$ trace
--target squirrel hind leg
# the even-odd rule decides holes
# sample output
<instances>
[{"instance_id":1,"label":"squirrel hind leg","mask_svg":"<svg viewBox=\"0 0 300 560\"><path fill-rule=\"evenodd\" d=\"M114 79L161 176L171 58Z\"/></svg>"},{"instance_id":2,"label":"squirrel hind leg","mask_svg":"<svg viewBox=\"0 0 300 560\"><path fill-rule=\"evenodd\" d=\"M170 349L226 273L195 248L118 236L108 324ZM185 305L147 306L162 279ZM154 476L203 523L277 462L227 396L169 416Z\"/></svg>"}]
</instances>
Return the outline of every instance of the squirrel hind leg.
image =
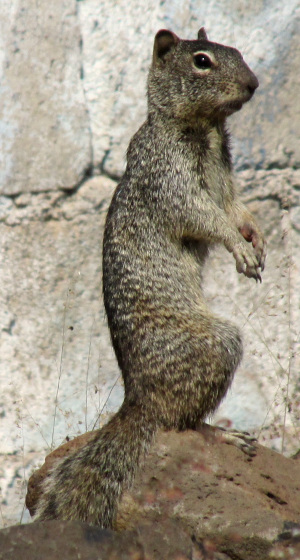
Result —
<instances>
[{"instance_id":1,"label":"squirrel hind leg","mask_svg":"<svg viewBox=\"0 0 300 560\"><path fill-rule=\"evenodd\" d=\"M168 429L193 429L199 421L203 420L216 409L226 394L242 356L242 342L239 330L229 322L220 320L213 316L205 317L196 315L185 320L179 318L176 322L176 330L170 329L171 325L166 324L160 332L147 332L147 346L152 348L152 359L140 371L151 369L151 376L145 376L143 382L143 388L145 395L151 395L151 407L155 412L158 423ZM153 348L158 348L157 354L153 357ZM165 349L163 360L161 348Z\"/></svg>"}]
</instances>

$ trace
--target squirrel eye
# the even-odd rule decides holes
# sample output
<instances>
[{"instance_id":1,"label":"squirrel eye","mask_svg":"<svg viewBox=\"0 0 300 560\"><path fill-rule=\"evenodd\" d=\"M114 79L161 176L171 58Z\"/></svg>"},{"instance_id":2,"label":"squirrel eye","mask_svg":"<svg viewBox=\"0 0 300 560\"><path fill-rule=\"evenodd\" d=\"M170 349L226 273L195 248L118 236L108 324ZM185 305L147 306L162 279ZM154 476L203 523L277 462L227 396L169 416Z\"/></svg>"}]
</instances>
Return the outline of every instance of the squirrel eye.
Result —
<instances>
[{"instance_id":1,"label":"squirrel eye","mask_svg":"<svg viewBox=\"0 0 300 560\"><path fill-rule=\"evenodd\" d=\"M193 55L193 57L195 66L200 69L208 69L212 67L212 62L208 55L207 55L203 53L197 53Z\"/></svg>"}]
</instances>

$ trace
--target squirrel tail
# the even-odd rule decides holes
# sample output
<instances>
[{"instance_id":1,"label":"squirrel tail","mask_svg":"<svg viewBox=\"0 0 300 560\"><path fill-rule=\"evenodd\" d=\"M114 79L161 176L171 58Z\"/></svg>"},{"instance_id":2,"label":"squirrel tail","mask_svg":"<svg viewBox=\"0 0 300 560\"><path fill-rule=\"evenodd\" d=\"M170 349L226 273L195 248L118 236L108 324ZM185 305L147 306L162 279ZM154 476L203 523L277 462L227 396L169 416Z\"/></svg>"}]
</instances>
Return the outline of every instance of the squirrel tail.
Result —
<instances>
[{"instance_id":1,"label":"squirrel tail","mask_svg":"<svg viewBox=\"0 0 300 560\"><path fill-rule=\"evenodd\" d=\"M123 490L130 486L140 461L149 447L157 428L157 421L151 419L142 405L131 404L125 401L117 413L102 429L95 432L95 437L82 448L66 458L53 469L45 483L43 494L38 505L35 520L42 521L51 519L80 520L106 528L112 527L116 515L118 503Z\"/></svg>"}]
</instances>

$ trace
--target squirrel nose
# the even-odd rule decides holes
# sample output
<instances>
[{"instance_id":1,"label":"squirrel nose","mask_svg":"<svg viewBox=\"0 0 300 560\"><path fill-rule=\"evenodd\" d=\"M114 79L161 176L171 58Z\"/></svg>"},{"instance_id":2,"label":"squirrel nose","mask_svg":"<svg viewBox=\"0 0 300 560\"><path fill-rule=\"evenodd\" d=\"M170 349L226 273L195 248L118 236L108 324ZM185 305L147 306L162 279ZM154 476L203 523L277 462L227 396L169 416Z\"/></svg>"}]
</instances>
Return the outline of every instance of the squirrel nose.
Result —
<instances>
[{"instance_id":1,"label":"squirrel nose","mask_svg":"<svg viewBox=\"0 0 300 560\"><path fill-rule=\"evenodd\" d=\"M255 91L257 86L248 85L247 87L249 92L251 96L253 95Z\"/></svg>"},{"instance_id":2,"label":"squirrel nose","mask_svg":"<svg viewBox=\"0 0 300 560\"><path fill-rule=\"evenodd\" d=\"M259 84L259 83L255 75L253 73L247 85L248 90L251 95L252 96L257 88L258 88Z\"/></svg>"}]
</instances>

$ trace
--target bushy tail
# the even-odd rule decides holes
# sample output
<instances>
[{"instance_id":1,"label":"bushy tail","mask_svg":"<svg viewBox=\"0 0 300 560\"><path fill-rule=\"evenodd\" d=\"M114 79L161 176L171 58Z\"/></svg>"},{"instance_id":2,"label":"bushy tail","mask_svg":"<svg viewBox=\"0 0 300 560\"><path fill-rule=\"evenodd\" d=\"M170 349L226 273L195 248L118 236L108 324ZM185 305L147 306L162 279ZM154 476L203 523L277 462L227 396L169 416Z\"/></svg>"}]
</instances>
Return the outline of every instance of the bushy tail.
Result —
<instances>
[{"instance_id":1,"label":"bushy tail","mask_svg":"<svg viewBox=\"0 0 300 560\"><path fill-rule=\"evenodd\" d=\"M81 449L65 459L53 470L45 483L44 492L38 505L35 519L40 521L52 519L79 520L107 528L111 527L115 517L120 496L123 490L130 485L141 458L148 449L156 429L156 422L150 419L142 406L130 405L124 401L123 405L115 416L102 429L95 432L95 437Z\"/></svg>"}]
</instances>

